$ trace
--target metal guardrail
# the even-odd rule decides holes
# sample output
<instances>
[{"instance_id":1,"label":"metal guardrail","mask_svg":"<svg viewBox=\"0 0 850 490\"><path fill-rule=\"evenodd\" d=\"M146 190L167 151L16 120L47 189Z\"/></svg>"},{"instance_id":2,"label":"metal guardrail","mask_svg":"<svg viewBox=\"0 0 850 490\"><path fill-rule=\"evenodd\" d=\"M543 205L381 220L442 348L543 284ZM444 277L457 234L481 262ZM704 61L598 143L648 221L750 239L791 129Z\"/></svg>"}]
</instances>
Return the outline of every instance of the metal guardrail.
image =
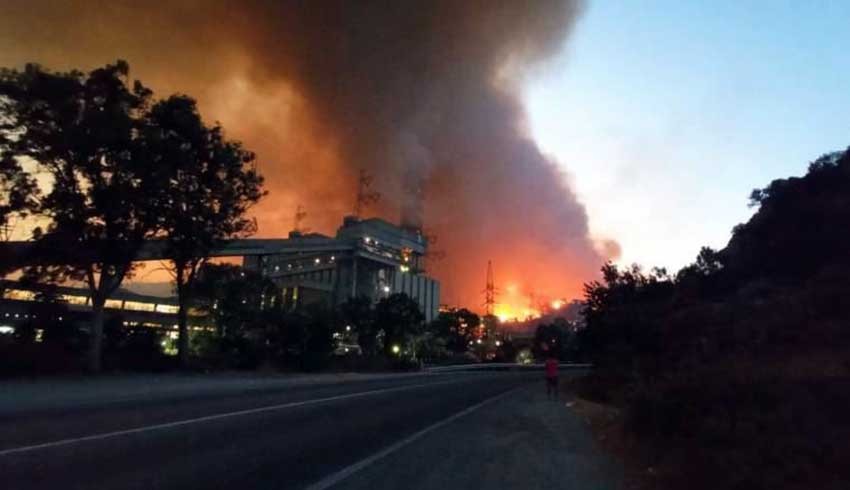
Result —
<instances>
[{"instance_id":1,"label":"metal guardrail","mask_svg":"<svg viewBox=\"0 0 850 490\"><path fill-rule=\"evenodd\" d=\"M442 366L425 366L424 370L430 372L442 372L494 370L541 370L545 367L543 363L524 364L510 363L478 363L476 364L462 364ZM574 369L583 369L592 368L594 364L588 363L560 363L558 368L567 370Z\"/></svg>"}]
</instances>

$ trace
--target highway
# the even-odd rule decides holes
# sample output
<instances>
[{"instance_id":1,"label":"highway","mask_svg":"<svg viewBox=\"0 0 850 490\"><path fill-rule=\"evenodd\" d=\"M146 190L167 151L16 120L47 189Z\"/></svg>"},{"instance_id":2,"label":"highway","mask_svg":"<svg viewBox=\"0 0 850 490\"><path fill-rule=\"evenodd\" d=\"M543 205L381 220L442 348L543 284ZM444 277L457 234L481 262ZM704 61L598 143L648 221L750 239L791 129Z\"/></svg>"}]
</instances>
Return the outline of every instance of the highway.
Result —
<instances>
[{"instance_id":1,"label":"highway","mask_svg":"<svg viewBox=\"0 0 850 490\"><path fill-rule=\"evenodd\" d=\"M531 374L506 372L429 375L251 391L110 402L101 405L53 406L23 411L5 410L0 415L0 474L6 489L53 488L71 489L158 488L302 488L317 483L326 487L340 484L351 467L387 450L436 428L472 413L481 402L496 404L518 387L529 384Z\"/></svg>"}]
</instances>

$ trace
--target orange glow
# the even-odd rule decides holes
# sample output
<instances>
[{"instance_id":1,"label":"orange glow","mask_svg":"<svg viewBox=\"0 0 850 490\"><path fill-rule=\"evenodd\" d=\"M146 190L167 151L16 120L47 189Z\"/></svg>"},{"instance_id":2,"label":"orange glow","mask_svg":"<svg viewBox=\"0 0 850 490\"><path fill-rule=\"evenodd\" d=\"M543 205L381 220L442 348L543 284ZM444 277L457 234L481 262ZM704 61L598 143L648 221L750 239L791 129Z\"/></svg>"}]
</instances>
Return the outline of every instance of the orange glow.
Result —
<instances>
[{"instance_id":1,"label":"orange glow","mask_svg":"<svg viewBox=\"0 0 850 490\"><path fill-rule=\"evenodd\" d=\"M589 232L586 212L573 191L567 171L540 151L524 129L525 114L518 82L514 85L508 59L516 68L542 59L558 50L572 23L572 2L543 2L531 9L520 2L503 2L499 9L479 9L474 2L422 2L420 17L442 22L407 22L405 9L384 9L364 3L357 15L336 15L331 5L304 10L295 2L248 2L235 17L228 2L204 2L205 9L194 9L195 2L122 2L105 9L86 2L34 2L42 7L33 9L29 2L6 2L0 21L0 66L19 67L33 60L55 70L92 69L120 56L131 63L131 79L139 78L159 96L182 92L197 98L205 121L221 121L228 138L240 140L258 155L257 164L270 194L249 212L259 225L258 238L284 238L294 226L296 209L301 204L307 213L303 226L331 236L355 204L359 170L368 170L383 198L365 211L365 217L380 216L397 224L401 207L411 198L404 182L411 168L421 172L425 232L434 237L424 269L441 282L441 302L480 310L488 260L492 260L499 294L495 313L501 320L539 316L553 298L580 297L583 283L598 276L599 266L620 251L613 241L596 242ZM135 274L138 282L171 281L155 262ZM376 51L373 39L396 39L404 44ZM415 76L420 65L429 67L427 77ZM365 23L358 30L345 23L354 20ZM531 301L531 290L544 302ZM50 36L33 36L31 32L49 32ZM411 54L396 60L397 51Z\"/></svg>"},{"instance_id":2,"label":"orange glow","mask_svg":"<svg viewBox=\"0 0 850 490\"><path fill-rule=\"evenodd\" d=\"M558 300L554 300L551 302L551 306L554 310L558 310L564 306L565 302L560 299L556 299Z\"/></svg>"},{"instance_id":3,"label":"orange glow","mask_svg":"<svg viewBox=\"0 0 850 490\"><path fill-rule=\"evenodd\" d=\"M538 310L521 306L506 304L497 304L494 313L501 323L509 321L523 321L540 317L542 313Z\"/></svg>"}]
</instances>

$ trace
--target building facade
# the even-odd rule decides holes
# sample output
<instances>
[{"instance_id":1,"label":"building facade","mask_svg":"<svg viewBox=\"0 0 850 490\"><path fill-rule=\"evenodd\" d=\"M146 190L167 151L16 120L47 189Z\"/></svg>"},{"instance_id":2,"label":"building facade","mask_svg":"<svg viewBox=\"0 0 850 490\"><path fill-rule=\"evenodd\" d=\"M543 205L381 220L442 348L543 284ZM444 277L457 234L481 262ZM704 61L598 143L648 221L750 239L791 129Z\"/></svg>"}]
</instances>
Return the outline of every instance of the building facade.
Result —
<instances>
[{"instance_id":1,"label":"building facade","mask_svg":"<svg viewBox=\"0 0 850 490\"><path fill-rule=\"evenodd\" d=\"M424 256L427 250L427 241L419 232L404 229L377 218L361 220L349 215L333 237L319 234L290 233L289 239L251 240L263 250L244 256L244 267L258 272L274 281L282 290L284 307L294 308L299 305L320 302L337 305L352 297L364 296L375 302L392 294L405 293L417 302L427 321L433 320L437 315L440 302L440 283L424 273Z\"/></svg>"}]
</instances>

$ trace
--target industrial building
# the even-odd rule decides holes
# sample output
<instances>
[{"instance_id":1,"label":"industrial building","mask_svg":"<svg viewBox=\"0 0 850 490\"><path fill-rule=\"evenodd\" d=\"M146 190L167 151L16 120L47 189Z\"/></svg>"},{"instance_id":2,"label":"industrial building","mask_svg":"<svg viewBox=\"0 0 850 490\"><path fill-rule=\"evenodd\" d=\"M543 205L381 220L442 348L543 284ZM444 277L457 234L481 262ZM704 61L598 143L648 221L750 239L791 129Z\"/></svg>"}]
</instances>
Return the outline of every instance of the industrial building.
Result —
<instances>
[{"instance_id":1,"label":"industrial building","mask_svg":"<svg viewBox=\"0 0 850 490\"><path fill-rule=\"evenodd\" d=\"M71 324L87 325L91 310L90 294L87 288L64 286L52 287L32 284L27 285L14 281L0 280L0 333L9 333L16 327L38 319L38 315L52 304L61 306L68 313L57 320ZM170 330L176 330L177 299L138 294L121 289L115 292L105 303L106 316L120 318L125 326L133 327L138 326ZM198 316L190 313L189 322L193 327L205 326Z\"/></svg>"},{"instance_id":2,"label":"industrial building","mask_svg":"<svg viewBox=\"0 0 850 490\"><path fill-rule=\"evenodd\" d=\"M427 322L437 317L440 300L440 283L424 273L424 259L427 249L427 240L416 230L402 228L378 218L362 219L348 215L334 237L313 233L291 232L288 239L251 240L255 250L244 256L244 267L258 272L274 281L282 290L285 308L294 308L299 305L320 302L339 304L352 297L365 296L375 302L394 293L405 293L417 302Z\"/></svg>"},{"instance_id":3,"label":"industrial building","mask_svg":"<svg viewBox=\"0 0 850 490\"><path fill-rule=\"evenodd\" d=\"M377 218L363 220L347 216L334 237L313 233L291 232L288 239L246 239L229 242L210 254L217 257L242 257L244 267L257 271L274 281L281 289L284 308L294 309L301 305L320 302L334 306L352 297L364 296L375 302L394 293L405 293L417 302L426 320L430 322L437 316L440 302L440 284L424 273L424 256L427 250L427 241L418 231L402 228ZM142 326L172 330L176 328L177 299L150 296L119 290L106 301L105 308L110 316L118 315L126 326ZM0 326L3 332L36 318L36 312L41 306L37 298L48 286L26 286L16 281L0 280ZM70 323L86 324L91 310L89 292L86 288L63 286L54 289L56 300L67 307ZM143 260L155 260L163 257L161 243L149 242L142 251ZM202 318L190 311L189 322L193 327L206 327ZM19 242L10 245L24 251L31 243Z\"/></svg>"}]
</instances>

